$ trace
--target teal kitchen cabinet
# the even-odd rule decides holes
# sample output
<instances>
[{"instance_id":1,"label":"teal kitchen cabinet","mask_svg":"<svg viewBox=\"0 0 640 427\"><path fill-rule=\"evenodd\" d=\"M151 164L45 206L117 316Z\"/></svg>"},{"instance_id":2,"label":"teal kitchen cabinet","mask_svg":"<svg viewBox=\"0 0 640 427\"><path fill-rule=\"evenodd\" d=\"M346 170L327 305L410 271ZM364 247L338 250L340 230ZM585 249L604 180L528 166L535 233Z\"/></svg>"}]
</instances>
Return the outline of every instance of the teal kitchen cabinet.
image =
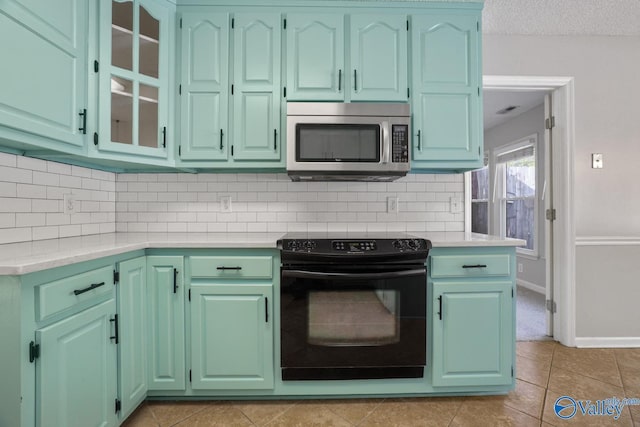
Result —
<instances>
[{"instance_id":1,"label":"teal kitchen cabinet","mask_svg":"<svg viewBox=\"0 0 640 427\"><path fill-rule=\"evenodd\" d=\"M514 325L515 319L514 297L515 279L514 270L515 248L433 248L429 258L429 278L433 291L431 314L433 329L433 359L432 382L434 387L511 385L514 381L513 377L515 345Z\"/></svg>"},{"instance_id":2,"label":"teal kitchen cabinet","mask_svg":"<svg viewBox=\"0 0 640 427\"><path fill-rule=\"evenodd\" d=\"M148 390L184 390L186 385L184 304L185 304L183 257L179 256L147 256L147 280L146 287L148 318Z\"/></svg>"},{"instance_id":3,"label":"teal kitchen cabinet","mask_svg":"<svg viewBox=\"0 0 640 427\"><path fill-rule=\"evenodd\" d=\"M407 16L391 13L365 14L356 13L349 15L338 14L295 13L287 15L286 37L287 41L287 100L295 101L406 101L408 97L408 70ZM345 37L345 27L349 32L350 44Z\"/></svg>"},{"instance_id":4,"label":"teal kitchen cabinet","mask_svg":"<svg viewBox=\"0 0 640 427\"><path fill-rule=\"evenodd\" d=\"M17 0L7 0L0 3L0 57L2 61L0 68L0 136L2 144L22 151L37 150L52 150L75 154L85 154L86 122L87 115L96 115L96 110L88 111L87 86L87 47L88 1L61 0L57 2Z\"/></svg>"},{"instance_id":5,"label":"teal kitchen cabinet","mask_svg":"<svg viewBox=\"0 0 640 427\"><path fill-rule=\"evenodd\" d=\"M240 168L282 168L284 164L281 145L281 18L279 13L210 13L184 12L181 18L181 53L182 57L181 74L181 141L177 152L180 164L191 167Z\"/></svg>"},{"instance_id":6,"label":"teal kitchen cabinet","mask_svg":"<svg viewBox=\"0 0 640 427\"><path fill-rule=\"evenodd\" d=\"M273 353L274 329L273 275L277 268L272 255L243 255L249 251L244 251L232 256L222 254L215 256L190 256L191 273L190 288L191 348L191 386L193 390L233 390L272 389L274 385L274 358Z\"/></svg>"},{"instance_id":7,"label":"teal kitchen cabinet","mask_svg":"<svg viewBox=\"0 0 640 427\"><path fill-rule=\"evenodd\" d=\"M352 71L350 73L350 100L355 101L407 101L409 96L408 75L408 44L407 39L408 19L406 15L380 14L351 14L350 19L350 59Z\"/></svg>"},{"instance_id":8,"label":"teal kitchen cabinet","mask_svg":"<svg viewBox=\"0 0 640 427\"><path fill-rule=\"evenodd\" d=\"M129 416L146 397L147 391L147 321L146 298L146 258L143 256L118 263L118 281L117 292L119 333L118 374L118 393L121 404L119 415L121 420Z\"/></svg>"},{"instance_id":9,"label":"teal kitchen cabinet","mask_svg":"<svg viewBox=\"0 0 640 427\"><path fill-rule=\"evenodd\" d=\"M345 99L345 41L344 29L345 25L345 18L344 14L314 13L292 13L287 15L286 43L287 47L287 101L341 101Z\"/></svg>"},{"instance_id":10,"label":"teal kitchen cabinet","mask_svg":"<svg viewBox=\"0 0 640 427\"><path fill-rule=\"evenodd\" d=\"M411 28L413 84L412 95L413 127L413 157L412 170L469 170L482 166L482 116L481 107L480 20L479 11L470 14L442 15L413 15Z\"/></svg>"},{"instance_id":11,"label":"teal kitchen cabinet","mask_svg":"<svg viewBox=\"0 0 640 427\"><path fill-rule=\"evenodd\" d=\"M229 136L228 125L229 67L229 33L230 19L228 13L184 12L180 18L181 34L181 76L182 82L180 88L181 122L179 156L180 160L201 160L226 161L228 157Z\"/></svg>"},{"instance_id":12,"label":"teal kitchen cabinet","mask_svg":"<svg viewBox=\"0 0 640 427\"><path fill-rule=\"evenodd\" d=\"M170 57L173 30L172 9L163 1L141 0L107 0L99 2L99 21L100 59L95 68L99 74L99 100L100 110L97 133L92 136L91 155L98 158L121 159L142 163L168 165L169 151L168 147L173 129L169 125L169 89L172 76Z\"/></svg>"}]
</instances>

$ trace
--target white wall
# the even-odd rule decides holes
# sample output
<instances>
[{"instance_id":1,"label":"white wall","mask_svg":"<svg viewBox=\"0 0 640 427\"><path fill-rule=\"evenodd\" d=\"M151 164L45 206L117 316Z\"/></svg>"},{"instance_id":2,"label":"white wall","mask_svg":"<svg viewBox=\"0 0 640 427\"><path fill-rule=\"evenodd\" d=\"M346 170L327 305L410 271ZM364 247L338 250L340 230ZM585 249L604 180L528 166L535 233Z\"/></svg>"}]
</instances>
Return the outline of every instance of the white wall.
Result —
<instances>
[{"instance_id":1,"label":"white wall","mask_svg":"<svg viewBox=\"0 0 640 427\"><path fill-rule=\"evenodd\" d=\"M544 228L545 222L544 203L541 199L545 178L544 160L545 156L544 143L544 104L540 105L515 117L504 123L485 131L484 136L484 142L485 152L494 152L496 148L509 144L531 135L537 135L538 143L536 157L538 175L536 184L538 193L538 216L537 241L538 255L537 259L527 256L517 256L517 263L521 263L523 267L523 273L517 273L517 278L538 286L544 289L546 280L545 265L545 235ZM495 225L490 230L490 234L500 234ZM493 179L493 173L490 173L490 178Z\"/></svg>"},{"instance_id":2,"label":"white wall","mask_svg":"<svg viewBox=\"0 0 640 427\"><path fill-rule=\"evenodd\" d=\"M640 153L640 102L640 37L550 36L527 36L485 35L484 40L484 75L499 75L571 76L575 78L575 170L573 179L576 234L577 238L630 236L640 242L640 198L634 188L640 179L640 170L637 166ZM620 328L619 319L637 319L637 273L630 269L619 270L615 263L594 263L594 259L581 250L576 255L576 332L581 341L600 338L633 337L640 344L640 326L628 326ZM614 317L600 305L602 292L615 294L617 298L612 308L617 312ZM591 169L591 153L604 153L604 169ZM616 253L625 258L634 253L631 246L621 246ZM602 277L612 277L612 282L604 283ZM605 254L608 248L601 244L600 250ZM596 267L599 274L588 274Z\"/></svg>"}]
</instances>

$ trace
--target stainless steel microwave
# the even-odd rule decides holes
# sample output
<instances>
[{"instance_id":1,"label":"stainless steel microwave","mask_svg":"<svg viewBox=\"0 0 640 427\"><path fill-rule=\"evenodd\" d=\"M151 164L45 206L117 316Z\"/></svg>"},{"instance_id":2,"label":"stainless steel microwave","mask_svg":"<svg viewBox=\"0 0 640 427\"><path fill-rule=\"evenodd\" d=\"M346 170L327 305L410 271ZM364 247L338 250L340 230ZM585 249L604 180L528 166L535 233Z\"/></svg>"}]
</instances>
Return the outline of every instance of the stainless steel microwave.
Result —
<instances>
[{"instance_id":1,"label":"stainless steel microwave","mask_svg":"<svg viewBox=\"0 0 640 427\"><path fill-rule=\"evenodd\" d=\"M410 169L410 112L408 103L365 103L289 102L287 106L287 171L291 179L295 181L309 180L330 181L336 180L349 181L391 181L405 175Z\"/></svg>"}]
</instances>

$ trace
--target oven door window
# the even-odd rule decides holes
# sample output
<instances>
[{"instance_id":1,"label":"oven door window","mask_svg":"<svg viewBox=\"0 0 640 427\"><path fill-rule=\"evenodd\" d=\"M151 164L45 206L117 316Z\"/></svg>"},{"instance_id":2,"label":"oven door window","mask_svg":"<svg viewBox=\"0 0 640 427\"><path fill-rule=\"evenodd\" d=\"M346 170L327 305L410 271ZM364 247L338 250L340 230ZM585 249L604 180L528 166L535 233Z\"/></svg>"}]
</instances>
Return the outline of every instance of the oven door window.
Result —
<instances>
[{"instance_id":1,"label":"oven door window","mask_svg":"<svg viewBox=\"0 0 640 427\"><path fill-rule=\"evenodd\" d=\"M380 125L372 124L307 124L301 123L296 125L296 161L303 162L380 162L381 150L381 132Z\"/></svg>"},{"instance_id":2,"label":"oven door window","mask_svg":"<svg viewBox=\"0 0 640 427\"><path fill-rule=\"evenodd\" d=\"M393 290L353 290L349 291L310 291L308 298L308 344L323 346L379 346L393 344L399 342L400 325L398 316L400 312L398 291Z\"/></svg>"}]
</instances>

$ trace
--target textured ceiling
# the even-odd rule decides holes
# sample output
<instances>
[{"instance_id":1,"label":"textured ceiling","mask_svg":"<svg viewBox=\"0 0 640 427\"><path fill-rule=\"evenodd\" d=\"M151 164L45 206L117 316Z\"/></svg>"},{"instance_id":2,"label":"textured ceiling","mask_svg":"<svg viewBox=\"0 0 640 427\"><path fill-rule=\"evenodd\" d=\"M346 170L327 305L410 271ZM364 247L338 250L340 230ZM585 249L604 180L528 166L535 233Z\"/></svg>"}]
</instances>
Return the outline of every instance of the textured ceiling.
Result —
<instances>
[{"instance_id":1,"label":"textured ceiling","mask_svg":"<svg viewBox=\"0 0 640 427\"><path fill-rule=\"evenodd\" d=\"M640 35L640 0L485 0L483 15L483 33L490 34L554 35Z\"/></svg>"}]
</instances>

